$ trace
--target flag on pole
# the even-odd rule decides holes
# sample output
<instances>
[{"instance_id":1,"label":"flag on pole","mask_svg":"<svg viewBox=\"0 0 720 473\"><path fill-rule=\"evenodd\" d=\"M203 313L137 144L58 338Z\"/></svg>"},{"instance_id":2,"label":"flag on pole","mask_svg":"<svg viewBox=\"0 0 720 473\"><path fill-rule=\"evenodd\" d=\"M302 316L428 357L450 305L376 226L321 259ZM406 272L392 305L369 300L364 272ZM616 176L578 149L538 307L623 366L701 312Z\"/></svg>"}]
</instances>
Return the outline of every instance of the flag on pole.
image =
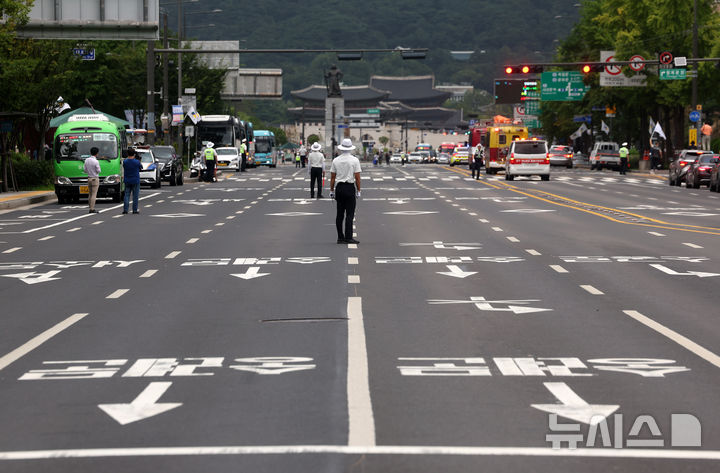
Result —
<instances>
[{"instance_id":1,"label":"flag on pole","mask_svg":"<svg viewBox=\"0 0 720 473\"><path fill-rule=\"evenodd\" d=\"M574 140L581 137L583 133L588 129L584 122L574 133L570 135L570 139Z\"/></svg>"},{"instance_id":2,"label":"flag on pole","mask_svg":"<svg viewBox=\"0 0 720 473\"><path fill-rule=\"evenodd\" d=\"M200 119L200 116L193 106L191 106L188 111L188 115L191 120L194 124L197 124Z\"/></svg>"},{"instance_id":3,"label":"flag on pole","mask_svg":"<svg viewBox=\"0 0 720 473\"><path fill-rule=\"evenodd\" d=\"M601 120L601 131L608 135L610 134L610 127L603 121L605 120Z\"/></svg>"},{"instance_id":4,"label":"flag on pole","mask_svg":"<svg viewBox=\"0 0 720 473\"><path fill-rule=\"evenodd\" d=\"M653 131L654 133L655 123L651 116L649 119L649 125L648 132L652 135Z\"/></svg>"},{"instance_id":5,"label":"flag on pole","mask_svg":"<svg viewBox=\"0 0 720 473\"><path fill-rule=\"evenodd\" d=\"M667 139L665 134L662 129L660 125L660 123L657 123L654 128L653 133L658 133L663 139Z\"/></svg>"}]
</instances>

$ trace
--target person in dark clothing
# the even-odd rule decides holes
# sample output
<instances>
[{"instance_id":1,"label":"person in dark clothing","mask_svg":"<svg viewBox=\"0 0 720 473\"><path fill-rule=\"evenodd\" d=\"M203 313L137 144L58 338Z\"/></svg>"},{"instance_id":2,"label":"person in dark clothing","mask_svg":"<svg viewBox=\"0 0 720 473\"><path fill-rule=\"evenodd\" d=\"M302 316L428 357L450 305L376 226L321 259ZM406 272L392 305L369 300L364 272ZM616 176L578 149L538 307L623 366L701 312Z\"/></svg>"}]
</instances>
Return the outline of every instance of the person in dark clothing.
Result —
<instances>
[{"instance_id":1,"label":"person in dark clothing","mask_svg":"<svg viewBox=\"0 0 720 473\"><path fill-rule=\"evenodd\" d=\"M142 163L136 156L135 149L128 149L128 157L123 160L124 180L125 187L123 213L127 215L129 207L130 193L133 193L133 205L132 210L133 214L139 214L138 206L140 185L140 172L142 169Z\"/></svg>"}]
</instances>

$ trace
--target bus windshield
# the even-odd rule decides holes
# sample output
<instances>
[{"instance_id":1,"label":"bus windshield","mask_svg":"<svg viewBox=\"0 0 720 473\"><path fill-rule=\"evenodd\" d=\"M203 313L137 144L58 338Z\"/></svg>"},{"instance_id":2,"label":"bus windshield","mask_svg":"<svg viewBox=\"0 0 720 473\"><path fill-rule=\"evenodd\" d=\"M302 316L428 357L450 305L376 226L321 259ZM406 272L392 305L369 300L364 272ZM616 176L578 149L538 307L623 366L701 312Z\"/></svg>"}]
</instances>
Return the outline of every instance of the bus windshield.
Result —
<instances>
[{"instance_id":1,"label":"bus windshield","mask_svg":"<svg viewBox=\"0 0 720 473\"><path fill-rule=\"evenodd\" d=\"M209 141L214 143L214 147L229 146L234 146L233 129L231 125L213 125L203 124L198 127L198 141L204 145Z\"/></svg>"},{"instance_id":2,"label":"bus windshield","mask_svg":"<svg viewBox=\"0 0 720 473\"><path fill-rule=\"evenodd\" d=\"M111 133L77 133L75 134L64 134L56 136L55 147L55 160L83 160L90 156L90 151L93 146L99 148L98 159L113 159L118 157L117 137Z\"/></svg>"},{"instance_id":3,"label":"bus windshield","mask_svg":"<svg viewBox=\"0 0 720 473\"><path fill-rule=\"evenodd\" d=\"M256 136L255 147L255 153L270 153L272 150L271 142L267 139L262 137Z\"/></svg>"}]
</instances>

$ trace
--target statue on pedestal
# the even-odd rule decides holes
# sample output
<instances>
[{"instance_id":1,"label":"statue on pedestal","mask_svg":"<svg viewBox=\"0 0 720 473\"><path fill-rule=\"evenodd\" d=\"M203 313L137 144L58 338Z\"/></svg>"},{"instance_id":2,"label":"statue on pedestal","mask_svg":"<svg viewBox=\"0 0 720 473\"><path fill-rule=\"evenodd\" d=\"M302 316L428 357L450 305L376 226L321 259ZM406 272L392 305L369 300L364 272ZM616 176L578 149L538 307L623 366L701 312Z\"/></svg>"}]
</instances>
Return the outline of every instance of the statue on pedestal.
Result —
<instances>
[{"instance_id":1,"label":"statue on pedestal","mask_svg":"<svg viewBox=\"0 0 720 473\"><path fill-rule=\"evenodd\" d=\"M343 75L341 71L337 67L334 63L329 70L324 74L327 91L327 97L342 97L342 93L340 87L340 83L342 79Z\"/></svg>"}]
</instances>

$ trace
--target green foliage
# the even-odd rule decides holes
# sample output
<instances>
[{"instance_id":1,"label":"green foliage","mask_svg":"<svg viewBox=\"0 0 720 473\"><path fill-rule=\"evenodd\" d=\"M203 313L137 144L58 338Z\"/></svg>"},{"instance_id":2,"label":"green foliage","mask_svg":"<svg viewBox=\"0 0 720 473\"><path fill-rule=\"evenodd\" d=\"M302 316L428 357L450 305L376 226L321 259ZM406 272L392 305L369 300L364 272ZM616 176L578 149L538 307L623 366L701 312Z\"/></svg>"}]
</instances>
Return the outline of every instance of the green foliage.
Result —
<instances>
[{"instance_id":1,"label":"green foliage","mask_svg":"<svg viewBox=\"0 0 720 473\"><path fill-rule=\"evenodd\" d=\"M276 146L278 147L283 145L288 142L286 134L284 130L280 128L270 126L266 128L268 129L268 130L273 132L275 136Z\"/></svg>"},{"instance_id":2,"label":"green foliage","mask_svg":"<svg viewBox=\"0 0 720 473\"><path fill-rule=\"evenodd\" d=\"M18 186L21 190L25 190L37 187L48 187L53 185L54 177L53 162L42 160L31 160L27 155L14 153L11 155L12 165L12 169Z\"/></svg>"},{"instance_id":3,"label":"green foliage","mask_svg":"<svg viewBox=\"0 0 720 473\"><path fill-rule=\"evenodd\" d=\"M26 24L28 20L28 15L34 0L0 0L0 16L4 21L0 23L0 51L3 51L10 47L10 41L17 27Z\"/></svg>"},{"instance_id":4,"label":"green foliage","mask_svg":"<svg viewBox=\"0 0 720 473\"><path fill-rule=\"evenodd\" d=\"M319 136L315 134L312 134L307 137L307 143L308 145L312 145L313 143L321 141Z\"/></svg>"}]
</instances>

